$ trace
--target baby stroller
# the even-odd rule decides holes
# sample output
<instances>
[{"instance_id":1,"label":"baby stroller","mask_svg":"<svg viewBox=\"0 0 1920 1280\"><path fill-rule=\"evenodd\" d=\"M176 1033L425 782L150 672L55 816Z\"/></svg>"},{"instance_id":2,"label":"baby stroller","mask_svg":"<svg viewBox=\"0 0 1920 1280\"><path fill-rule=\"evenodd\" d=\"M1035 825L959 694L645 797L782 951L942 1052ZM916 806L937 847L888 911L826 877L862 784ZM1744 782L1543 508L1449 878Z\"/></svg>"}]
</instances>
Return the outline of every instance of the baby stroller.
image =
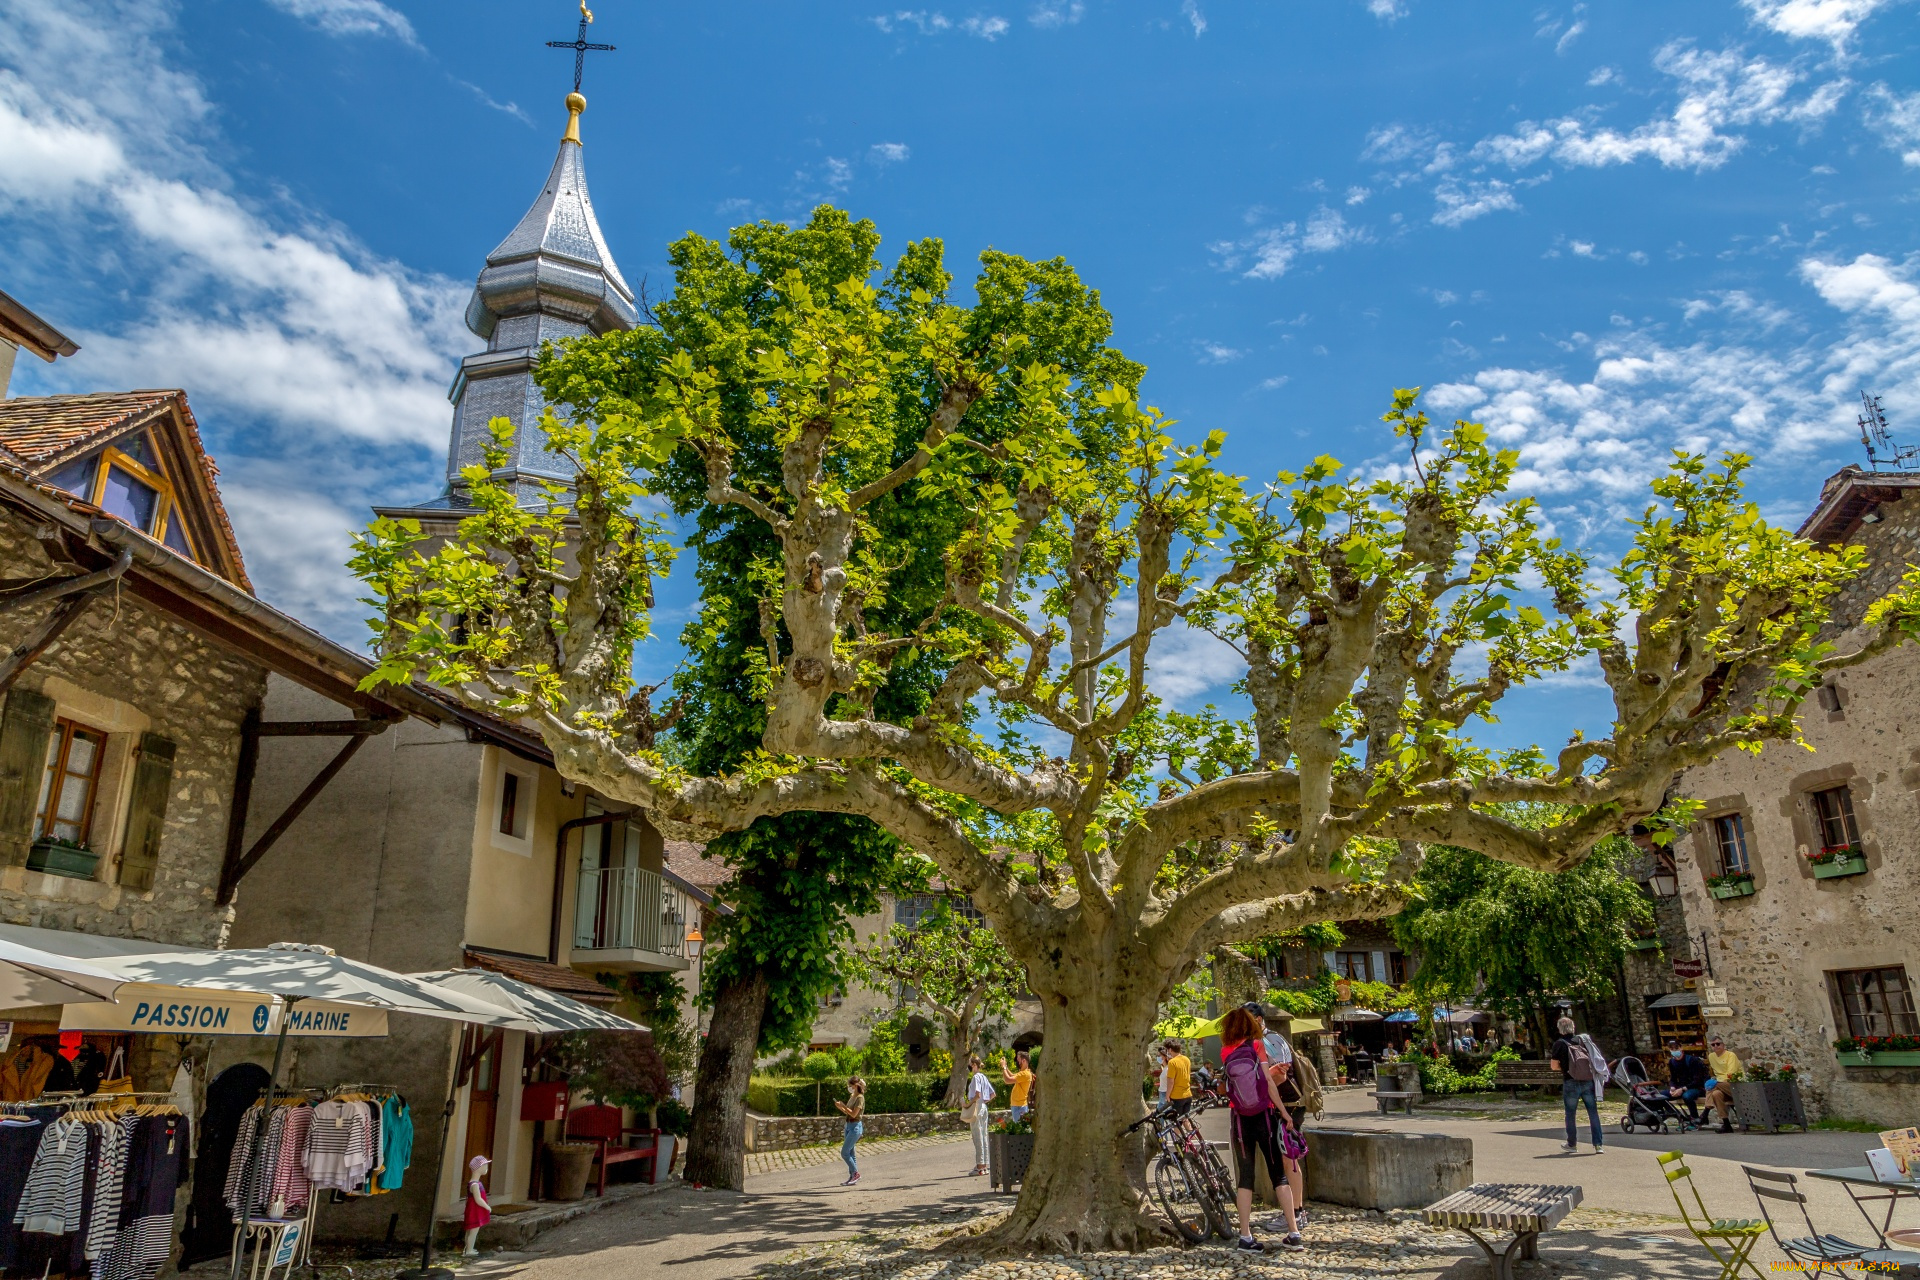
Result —
<instances>
[{"instance_id":1,"label":"baby stroller","mask_svg":"<svg viewBox=\"0 0 1920 1280\"><path fill-rule=\"evenodd\" d=\"M1616 1065L1611 1080L1628 1094L1628 1110L1619 1123L1623 1132L1632 1133L1638 1127L1643 1127L1650 1133L1665 1133L1669 1124L1673 1124L1678 1132L1690 1132L1700 1128L1702 1122L1689 1117L1685 1111L1667 1092L1666 1087L1650 1080L1642 1063L1635 1057L1625 1056Z\"/></svg>"}]
</instances>

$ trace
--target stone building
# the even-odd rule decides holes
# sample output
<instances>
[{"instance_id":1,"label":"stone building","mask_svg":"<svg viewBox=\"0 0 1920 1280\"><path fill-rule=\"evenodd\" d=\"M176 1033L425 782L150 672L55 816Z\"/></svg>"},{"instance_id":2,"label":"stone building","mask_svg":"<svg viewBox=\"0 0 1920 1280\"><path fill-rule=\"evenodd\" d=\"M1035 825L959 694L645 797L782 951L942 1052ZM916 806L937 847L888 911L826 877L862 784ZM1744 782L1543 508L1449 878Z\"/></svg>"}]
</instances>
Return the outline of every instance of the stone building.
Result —
<instances>
[{"instance_id":1,"label":"stone building","mask_svg":"<svg viewBox=\"0 0 1920 1280\"><path fill-rule=\"evenodd\" d=\"M1840 1038L1920 1034L1912 985L1920 973L1920 936L1913 924L1920 897L1920 650L1909 644L1829 679L1803 707L1800 726L1809 747L1772 743L1757 757L1738 752L1684 775L1679 790L1704 804L1690 834L1675 845L1678 886L1690 938L1704 933L1711 976L1700 984L1705 1022L1745 1059L1796 1065L1811 1103L1826 1115L1904 1126L1920 1113L1920 1067L1865 1063L1833 1046ZM1850 467L1829 479L1800 533L1820 545L1855 543L1867 550L1871 567L1838 597L1826 638L1843 651L1860 642L1863 612L1920 559L1920 476L1869 472Z\"/></svg>"},{"instance_id":2,"label":"stone building","mask_svg":"<svg viewBox=\"0 0 1920 1280\"><path fill-rule=\"evenodd\" d=\"M233 913L218 891L238 852L231 840L237 781L270 677L336 698L351 732L369 734L431 703L408 690L373 696L356 691L368 663L253 596L186 398L177 390L0 399L0 707L0 926L11 938L63 954L150 950L157 944L212 948L226 943ZM89 1035L91 1047L126 1050L137 1081L170 1083L174 1060L155 1055L160 1037ZM6 1011L17 1043L52 1042L59 1010Z\"/></svg>"}]
</instances>

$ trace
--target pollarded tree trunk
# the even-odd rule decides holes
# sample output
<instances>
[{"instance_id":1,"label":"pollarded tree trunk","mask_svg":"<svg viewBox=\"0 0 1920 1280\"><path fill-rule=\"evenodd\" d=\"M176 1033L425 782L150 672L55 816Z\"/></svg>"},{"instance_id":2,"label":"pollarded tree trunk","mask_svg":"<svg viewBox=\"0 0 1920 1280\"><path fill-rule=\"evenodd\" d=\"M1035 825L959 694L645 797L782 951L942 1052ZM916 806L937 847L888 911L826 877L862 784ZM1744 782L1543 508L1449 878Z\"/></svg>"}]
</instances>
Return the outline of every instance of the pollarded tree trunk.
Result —
<instances>
[{"instance_id":1,"label":"pollarded tree trunk","mask_svg":"<svg viewBox=\"0 0 1920 1280\"><path fill-rule=\"evenodd\" d=\"M765 972L755 968L750 976L732 979L721 986L715 995L713 1019L697 1066L695 1099L684 1176L692 1184L735 1190L744 1189L745 1099L756 1054L769 985Z\"/></svg>"},{"instance_id":2,"label":"pollarded tree trunk","mask_svg":"<svg viewBox=\"0 0 1920 1280\"><path fill-rule=\"evenodd\" d=\"M1047 948L1047 965L1033 967L1033 990L1044 1006L1044 1039L1038 1078L1034 1152L1011 1218L978 1241L987 1251L1028 1253L1136 1250L1165 1242L1171 1233L1145 1200L1146 1131L1124 1131L1147 1112L1142 1093L1143 1067L1155 1013L1166 988L1166 976L1138 946L1109 946L1104 939L1084 933Z\"/></svg>"},{"instance_id":3,"label":"pollarded tree trunk","mask_svg":"<svg viewBox=\"0 0 1920 1280\"><path fill-rule=\"evenodd\" d=\"M971 1075L968 1060L973 1050L974 1038L973 1028L963 1023L949 1022L947 1029L947 1047L952 1060L948 1085L942 1106L955 1110L965 1106L967 1085Z\"/></svg>"}]
</instances>

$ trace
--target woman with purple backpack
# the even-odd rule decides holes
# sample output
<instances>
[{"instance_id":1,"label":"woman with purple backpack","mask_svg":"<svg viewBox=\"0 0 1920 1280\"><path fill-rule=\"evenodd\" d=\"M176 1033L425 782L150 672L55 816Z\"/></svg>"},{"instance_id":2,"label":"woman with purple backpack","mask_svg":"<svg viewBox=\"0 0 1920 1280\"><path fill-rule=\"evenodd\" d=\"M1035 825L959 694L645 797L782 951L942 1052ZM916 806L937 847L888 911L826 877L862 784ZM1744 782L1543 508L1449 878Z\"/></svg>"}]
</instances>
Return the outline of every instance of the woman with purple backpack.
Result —
<instances>
[{"instance_id":1,"label":"woman with purple backpack","mask_svg":"<svg viewBox=\"0 0 1920 1280\"><path fill-rule=\"evenodd\" d=\"M1251 1215L1256 1152L1264 1161L1286 1219L1287 1233L1279 1243L1282 1250L1299 1251L1305 1247L1296 1225L1293 1198L1281 1149L1281 1103L1267 1069L1266 1054L1260 1043L1260 1022L1244 1008L1235 1008L1227 1013L1221 1025L1223 1071L1230 1108L1230 1135L1238 1173L1236 1200L1241 1251L1262 1252L1265 1248L1251 1233Z\"/></svg>"}]
</instances>

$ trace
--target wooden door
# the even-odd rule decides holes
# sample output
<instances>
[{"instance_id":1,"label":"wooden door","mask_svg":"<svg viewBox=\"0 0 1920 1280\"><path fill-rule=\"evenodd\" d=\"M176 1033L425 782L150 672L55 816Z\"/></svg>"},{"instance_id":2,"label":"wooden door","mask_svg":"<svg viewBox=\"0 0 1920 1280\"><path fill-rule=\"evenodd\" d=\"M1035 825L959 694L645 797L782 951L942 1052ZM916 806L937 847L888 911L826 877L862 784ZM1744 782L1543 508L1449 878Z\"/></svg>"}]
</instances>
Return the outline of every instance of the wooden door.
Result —
<instances>
[{"instance_id":1,"label":"wooden door","mask_svg":"<svg viewBox=\"0 0 1920 1280\"><path fill-rule=\"evenodd\" d=\"M467 1132L461 1164L460 1185L462 1198L469 1178L467 1167L473 1156L480 1155L492 1159L500 1093L499 1071L503 1033L496 1029L478 1033L480 1037L470 1070Z\"/></svg>"}]
</instances>

